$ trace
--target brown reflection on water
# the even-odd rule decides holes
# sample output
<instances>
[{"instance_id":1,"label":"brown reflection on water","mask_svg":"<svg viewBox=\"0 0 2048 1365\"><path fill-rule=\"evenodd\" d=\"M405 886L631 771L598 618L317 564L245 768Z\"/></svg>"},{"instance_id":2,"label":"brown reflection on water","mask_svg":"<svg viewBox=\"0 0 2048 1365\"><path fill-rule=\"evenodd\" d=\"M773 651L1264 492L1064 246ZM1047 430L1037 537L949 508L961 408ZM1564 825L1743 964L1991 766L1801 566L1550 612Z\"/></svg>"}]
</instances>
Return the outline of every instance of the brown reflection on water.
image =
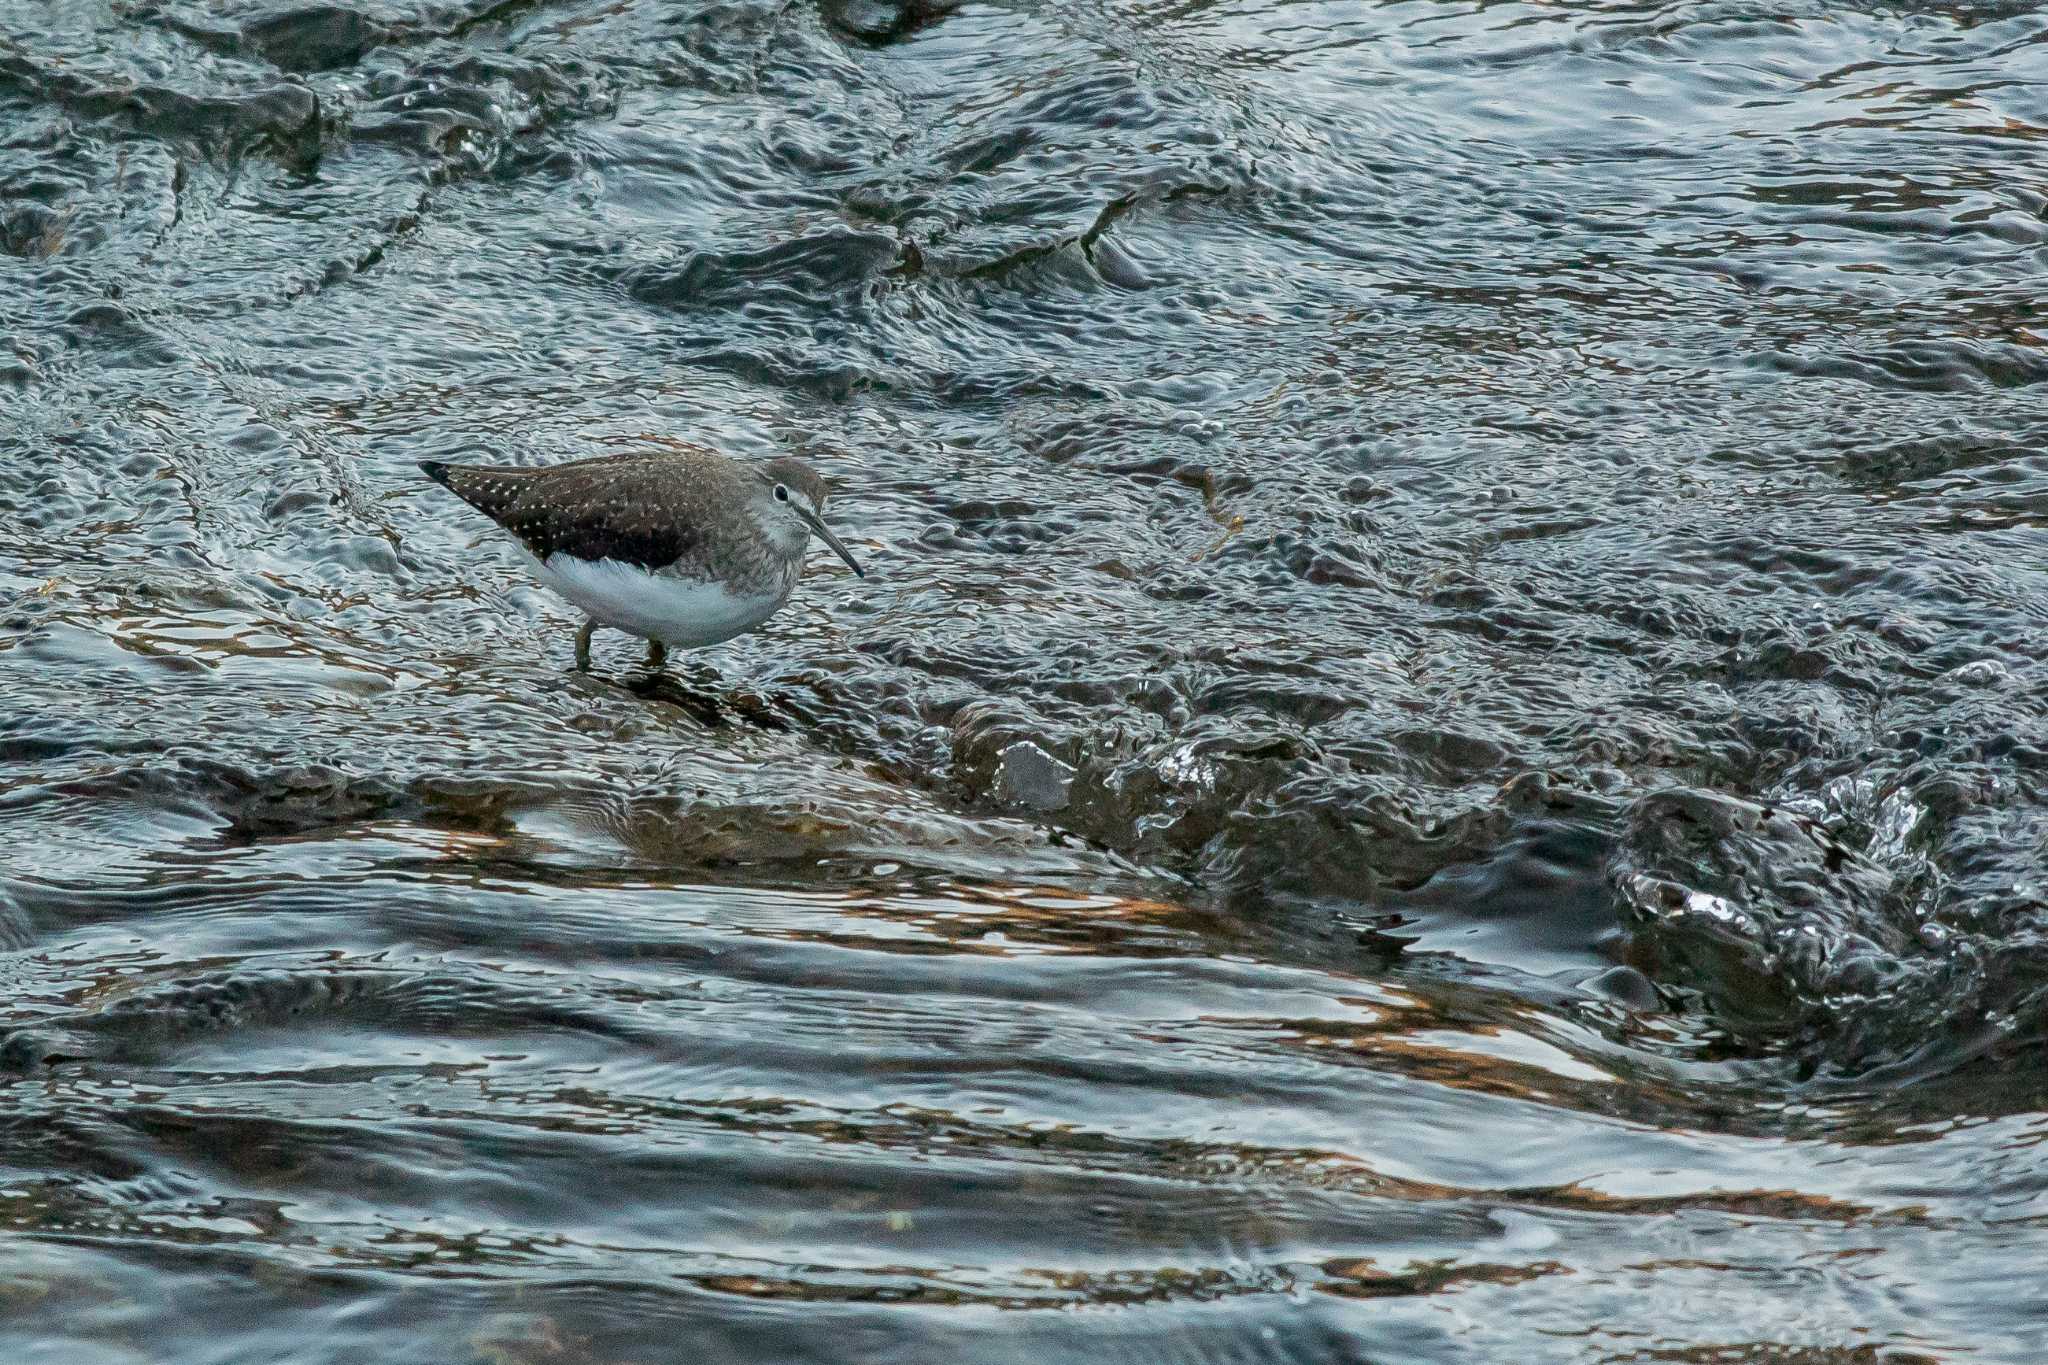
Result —
<instances>
[{"instance_id":1,"label":"brown reflection on water","mask_svg":"<svg viewBox=\"0 0 2048 1365\"><path fill-rule=\"evenodd\" d=\"M1095 893L1048 885L971 884L953 881L907 891L853 891L824 903L849 918L894 926L896 931L867 934L804 926L783 926L761 931L765 937L895 953L961 953L1000 957L1031 953L1099 953L1113 950L1122 957L1143 953L1148 945L1162 951L1214 923L1206 913L1164 901Z\"/></svg>"},{"instance_id":2,"label":"brown reflection on water","mask_svg":"<svg viewBox=\"0 0 2048 1365\"><path fill-rule=\"evenodd\" d=\"M1603 1365L1652 1365L1663 1361L1676 1365L1943 1365L1943 1357L1871 1345L1852 1347L1804 1346L1764 1341L1645 1350L1602 1356Z\"/></svg>"},{"instance_id":3,"label":"brown reflection on water","mask_svg":"<svg viewBox=\"0 0 2048 1365\"><path fill-rule=\"evenodd\" d=\"M1522 1265L1481 1263L1459 1264L1443 1260L1412 1264L1400 1270L1385 1270L1370 1258L1325 1261L1320 1268L1328 1278L1315 1286L1323 1292L1353 1298L1377 1298L1434 1294L1453 1291L1465 1285L1484 1283L1515 1286L1547 1275L1570 1274L1570 1269L1555 1260Z\"/></svg>"}]
</instances>

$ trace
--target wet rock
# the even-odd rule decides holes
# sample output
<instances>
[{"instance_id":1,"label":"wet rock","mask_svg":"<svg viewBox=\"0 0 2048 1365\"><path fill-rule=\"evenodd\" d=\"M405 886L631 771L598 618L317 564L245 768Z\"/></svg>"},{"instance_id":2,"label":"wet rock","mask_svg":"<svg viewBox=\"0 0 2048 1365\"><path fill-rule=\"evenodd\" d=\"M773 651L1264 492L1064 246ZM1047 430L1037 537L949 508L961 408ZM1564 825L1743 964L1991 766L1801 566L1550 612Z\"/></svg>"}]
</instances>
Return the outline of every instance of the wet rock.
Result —
<instances>
[{"instance_id":1,"label":"wet rock","mask_svg":"<svg viewBox=\"0 0 2048 1365\"><path fill-rule=\"evenodd\" d=\"M1656 960L1663 980L1696 992L1722 1024L1758 1043L1783 1038L1802 1025L1826 1019L1833 995L1879 991L1890 965L1909 943L1910 928L1892 922L1891 874L1808 818L1699 789L1647 794L1631 807L1610 869L1614 884L1643 927L1639 945Z\"/></svg>"},{"instance_id":2,"label":"wet rock","mask_svg":"<svg viewBox=\"0 0 2048 1365\"><path fill-rule=\"evenodd\" d=\"M1923 652L1938 644L1938 634L1929 624L1902 613L1894 612L1884 616L1876 622L1874 629L1881 638L1903 650L1915 653Z\"/></svg>"},{"instance_id":3,"label":"wet rock","mask_svg":"<svg viewBox=\"0 0 2048 1365\"><path fill-rule=\"evenodd\" d=\"M633 296L650 305L677 309L705 307L739 299L758 305L764 293L788 290L809 298L871 281L895 263L898 248L893 234L850 229L834 225L811 233L747 250L690 252L679 264L628 270L621 282Z\"/></svg>"},{"instance_id":4,"label":"wet rock","mask_svg":"<svg viewBox=\"0 0 2048 1365\"><path fill-rule=\"evenodd\" d=\"M320 108L318 97L302 84L287 83L234 94L194 94L171 86L144 81L105 82L62 65L42 66L0 51L0 77L41 93L47 100L86 117L121 120L149 137L186 139L210 152L228 151L245 141L269 146L301 161L317 150Z\"/></svg>"},{"instance_id":5,"label":"wet rock","mask_svg":"<svg viewBox=\"0 0 2048 1365\"><path fill-rule=\"evenodd\" d=\"M18 1073L32 1072L91 1055L90 1046L59 1029L42 1027L17 1029L0 1040L0 1071Z\"/></svg>"},{"instance_id":6,"label":"wet rock","mask_svg":"<svg viewBox=\"0 0 2048 1365\"><path fill-rule=\"evenodd\" d=\"M424 808L423 796L383 777L357 774L316 761L261 767L243 765L173 752L126 769L99 774L94 783L94 794L105 799L130 801L147 808L199 815L219 820L237 837L256 838L291 834Z\"/></svg>"},{"instance_id":7,"label":"wet rock","mask_svg":"<svg viewBox=\"0 0 2048 1365\"><path fill-rule=\"evenodd\" d=\"M13 256L38 259L56 254L63 242L62 217L56 210L40 204L28 203L13 206L0 212L0 251Z\"/></svg>"},{"instance_id":8,"label":"wet rock","mask_svg":"<svg viewBox=\"0 0 2048 1365\"><path fill-rule=\"evenodd\" d=\"M15 952L27 947L35 940L35 928L33 918L13 893L0 886L0 952Z\"/></svg>"},{"instance_id":9,"label":"wet rock","mask_svg":"<svg viewBox=\"0 0 2048 1365\"><path fill-rule=\"evenodd\" d=\"M1633 1011L1647 1013L1662 1009L1663 1003L1653 982L1642 972L1633 967L1622 965L1608 969L1586 983L1589 989L1603 995Z\"/></svg>"},{"instance_id":10,"label":"wet rock","mask_svg":"<svg viewBox=\"0 0 2048 1365\"><path fill-rule=\"evenodd\" d=\"M90 347L107 358L108 363L133 368L171 366L181 358L175 347L150 325L119 303L99 302L74 310L60 324L74 345L83 348Z\"/></svg>"},{"instance_id":11,"label":"wet rock","mask_svg":"<svg viewBox=\"0 0 2048 1365\"><path fill-rule=\"evenodd\" d=\"M354 6L316 4L258 18L243 27L240 34L247 47L280 69L293 72L319 72L350 66L391 37L392 27Z\"/></svg>"},{"instance_id":12,"label":"wet rock","mask_svg":"<svg viewBox=\"0 0 2048 1365\"><path fill-rule=\"evenodd\" d=\"M1945 676L1947 680L1959 685L1970 687L1995 687L2003 685L2010 681L2011 673L2001 662L1989 659L1982 659L1956 667Z\"/></svg>"},{"instance_id":13,"label":"wet rock","mask_svg":"<svg viewBox=\"0 0 2048 1365\"><path fill-rule=\"evenodd\" d=\"M1043 811L1057 811L1067 806L1076 770L1031 741L1020 741L1009 745L1000 752L996 792L1001 800Z\"/></svg>"},{"instance_id":14,"label":"wet rock","mask_svg":"<svg viewBox=\"0 0 2048 1365\"><path fill-rule=\"evenodd\" d=\"M118 1000L86 1021L96 1030L130 1042L278 1022L301 1014L326 1012L384 981L400 979L367 974L333 975L297 971L224 973L161 983Z\"/></svg>"},{"instance_id":15,"label":"wet rock","mask_svg":"<svg viewBox=\"0 0 2048 1365\"><path fill-rule=\"evenodd\" d=\"M1088 254L1098 273L1106 282L1123 289L1136 290L1148 287L1151 281L1143 266L1107 236L1095 240L1088 249Z\"/></svg>"},{"instance_id":16,"label":"wet rock","mask_svg":"<svg viewBox=\"0 0 2048 1365\"><path fill-rule=\"evenodd\" d=\"M943 19L958 8L957 0L822 0L821 9L826 22L837 31L866 43L878 45L900 40Z\"/></svg>"}]
</instances>

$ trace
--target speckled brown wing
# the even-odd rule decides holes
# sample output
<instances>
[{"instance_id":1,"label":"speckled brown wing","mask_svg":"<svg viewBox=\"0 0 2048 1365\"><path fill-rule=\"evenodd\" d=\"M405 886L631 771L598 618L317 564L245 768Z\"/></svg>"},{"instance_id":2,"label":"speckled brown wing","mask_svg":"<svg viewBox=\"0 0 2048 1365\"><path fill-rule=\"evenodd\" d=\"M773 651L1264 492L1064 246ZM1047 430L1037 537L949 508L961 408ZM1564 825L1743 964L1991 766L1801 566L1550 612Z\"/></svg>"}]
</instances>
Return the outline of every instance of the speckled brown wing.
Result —
<instances>
[{"instance_id":1,"label":"speckled brown wing","mask_svg":"<svg viewBox=\"0 0 2048 1365\"><path fill-rule=\"evenodd\" d=\"M717 479L716 468L689 470L673 457L623 454L540 468L461 466L426 460L419 465L426 474L509 531L540 561L559 551L586 560L612 559L656 571L700 556L704 541L701 479Z\"/></svg>"}]
</instances>

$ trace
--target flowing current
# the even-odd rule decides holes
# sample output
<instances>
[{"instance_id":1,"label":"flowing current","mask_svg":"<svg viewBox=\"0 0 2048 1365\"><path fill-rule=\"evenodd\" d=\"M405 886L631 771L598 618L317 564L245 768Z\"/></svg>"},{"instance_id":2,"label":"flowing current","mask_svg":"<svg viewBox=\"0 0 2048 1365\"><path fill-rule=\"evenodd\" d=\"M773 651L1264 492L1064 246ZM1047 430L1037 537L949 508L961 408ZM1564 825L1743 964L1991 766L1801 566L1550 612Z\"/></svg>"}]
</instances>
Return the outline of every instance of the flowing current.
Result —
<instances>
[{"instance_id":1,"label":"flowing current","mask_svg":"<svg viewBox=\"0 0 2048 1365\"><path fill-rule=\"evenodd\" d=\"M44 1365L623 1365L782 1362L1910 1365L2048 1360L2048 10L2022 3L1352 3L844 0L11 0L0 14L0 1359ZM600 634L595 672L570 671L574 612L531 582L500 534L418 474L418 460L544 464L669 437L817 464L867 582L818 549L795 600L760 632L643 675L634 642Z\"/></svg>"}]
</instances>

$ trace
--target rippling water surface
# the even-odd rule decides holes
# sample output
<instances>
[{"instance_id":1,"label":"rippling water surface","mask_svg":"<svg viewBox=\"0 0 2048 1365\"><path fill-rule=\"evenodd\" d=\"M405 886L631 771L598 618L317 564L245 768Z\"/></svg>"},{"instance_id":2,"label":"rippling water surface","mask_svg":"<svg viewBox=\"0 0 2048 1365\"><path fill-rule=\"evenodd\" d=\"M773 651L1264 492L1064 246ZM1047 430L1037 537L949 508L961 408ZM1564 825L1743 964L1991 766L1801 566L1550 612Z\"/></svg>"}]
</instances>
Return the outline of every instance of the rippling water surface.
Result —
<instances>
[{"instance_id":1,"label":"rippling water surface","mask_svg":"<svg viewBox=\"0 0 2048 1365\"><path fill-rule=\"evenodd\" d=\"M17 1362L1678 1362L1875 1365L2048 1359L2048 272L2048 12L2027 4L1262 3L582 0L14 0L0 24L0 1349ZM816 460L870 580L826 558L769 628L647 679L616 635L590 677L569 671L571 612L528 581L490 528L417 475L418 459L559 461L657 435Z\"/></svg>"}]
</instances>

